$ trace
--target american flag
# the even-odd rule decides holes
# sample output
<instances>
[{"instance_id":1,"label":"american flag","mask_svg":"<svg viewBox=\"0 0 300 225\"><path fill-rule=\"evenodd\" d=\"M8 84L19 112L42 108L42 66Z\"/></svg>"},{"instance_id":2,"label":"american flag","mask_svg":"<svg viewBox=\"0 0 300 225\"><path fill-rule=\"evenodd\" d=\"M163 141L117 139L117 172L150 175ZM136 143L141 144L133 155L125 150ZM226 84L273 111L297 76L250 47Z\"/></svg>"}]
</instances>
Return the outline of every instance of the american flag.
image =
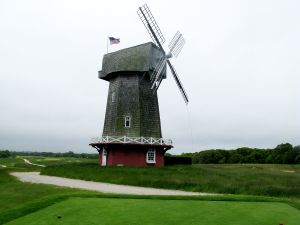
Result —
<instances>
[{"instance_id":1,"label":"american flag","mask_svg":"<svg viewBox=\"0 0 300 225\"><path fill-rule=\"evenodd\" d=\"M110 45L115 44L119 44L120 42L120 38L109 37Z\"/></svg>"}]
</instances>

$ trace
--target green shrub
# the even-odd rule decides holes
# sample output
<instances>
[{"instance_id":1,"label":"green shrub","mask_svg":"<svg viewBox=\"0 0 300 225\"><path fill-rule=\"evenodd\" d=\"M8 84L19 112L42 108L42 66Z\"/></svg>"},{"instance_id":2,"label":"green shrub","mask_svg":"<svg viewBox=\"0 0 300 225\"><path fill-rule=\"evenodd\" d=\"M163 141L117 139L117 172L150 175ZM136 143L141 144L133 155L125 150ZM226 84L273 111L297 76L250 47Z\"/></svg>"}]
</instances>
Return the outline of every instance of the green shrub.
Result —
<instances>
[{"instance_id":1,"label":"green shrub","mask_svg":"<svg viewBox=\"0 0 300 225\"><path fill-rule=\"evenodd\" d=\"M164 165L168 166L171 165L191 165L192 163L192 159L190 157L176 156L165 156L164 159Z\"/></svg>"},{"instance_id":2,"label":"green shrub","mask_svg":"<svg viewBox=\"0 0 300 225\"><path fill-rule=\"evenodd\" d=\"M11 156L10 152L7 150L3 150L1 151L0 152L0 158L7 158Z\"/></svg>"}]
</instances>

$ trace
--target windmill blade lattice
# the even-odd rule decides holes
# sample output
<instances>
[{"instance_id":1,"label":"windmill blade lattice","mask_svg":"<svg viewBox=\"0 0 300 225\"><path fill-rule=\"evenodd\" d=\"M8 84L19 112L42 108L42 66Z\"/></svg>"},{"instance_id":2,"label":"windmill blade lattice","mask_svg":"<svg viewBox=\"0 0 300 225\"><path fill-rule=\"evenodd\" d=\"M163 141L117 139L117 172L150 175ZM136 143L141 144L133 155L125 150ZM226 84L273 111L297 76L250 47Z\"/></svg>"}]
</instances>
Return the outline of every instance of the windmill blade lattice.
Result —
<instances>
[{"instance_id":1,"label":"windmill blade lattice","mask_svg":"<svg viewBox=\"0 0 300 225\"><path fill-rule=\"evenodd\" d=\"M172 55L174 55L176 57L178 56L183 47L185 43L185 41L182 34L178 31L177 31L175 35L171 41L168 46Z\"/></svg>"},{"instance_id":2,"label":"windmill blade lattice","mask_svg":"<svg viewBox=\"0 0 300 225\"><path fill-rule=\"evenodd\" d=\"M141 8L140 6L137 12L140 18L147 30L153 41L160 47L165 41L165 39L162 33L153 16L146 3Z\"/></svg>"},{"instance_id":3,"label":"windmill blade lattice","mask_svg":"<svg viewBox=\"0 0 300 225\"><path fill-rule=\"evenodd\" d=\"M152 82L156 82L159 78L162 73L164 68L166 64L166 59L164 56L160 58L152 74L150 79L151 81Z\"/></svg>"},{"instance_id":4,"label":"windmill blade lattice","mask_svg":"<svg viewBox=\"0 0 300 225\"><path fill-rule=\"evenodd\" d=\"M164 57L161 57L154 70L151 76L151 80L152 84L151 89L154 89L155 93L156 92L160 85L163 79L163 73L162 73L166 65L167 58L163 56Z\"/></svg>"},{"instance_id":5,"label":"windmill blade lattice","mask_svg":"<svg viewBox=\"0 0 300 225\"><path fill-rule=\"evenodd\" d=\"M165 41L165 39L152 14L150 10L145 3L143 6L139 8L137 12L141 20L146 28L152 39L159 47L163 54L162 58L158 62L150 78L152 83L151 89L154 89L154 92L156 92L164 78L162 73L167 63L172 73L176 83L183 97L186 104L187 104L189 100L175 69L169 60L173 55L177 57L184 45L185 41L182 35L178 30L174 37L171 41L169 45L170 53L167 55L162 46Z\"/></svg>"}]
</instances>

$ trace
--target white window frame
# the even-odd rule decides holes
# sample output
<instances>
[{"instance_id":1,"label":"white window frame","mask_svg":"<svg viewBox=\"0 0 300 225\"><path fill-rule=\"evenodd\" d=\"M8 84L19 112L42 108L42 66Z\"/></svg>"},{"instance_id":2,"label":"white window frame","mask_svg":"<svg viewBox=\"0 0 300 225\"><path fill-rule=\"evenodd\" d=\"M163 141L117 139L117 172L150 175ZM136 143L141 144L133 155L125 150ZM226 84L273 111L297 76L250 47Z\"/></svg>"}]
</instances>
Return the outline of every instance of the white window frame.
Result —
<instances>
[{"instance_id":1,"label":"white window frame","mask_svg":"<svg viewBox=\"0 0 300 225\"><path fill-rule=\"evenodd\" d=\"M124 121L124 127L126 128L130 128L131 126L131 117L129 116L125 116ZM128 126L127 124L128 121Z\"/></svg>"},{"instance_id":2,"label":"white window frame","mask_svg":"<svg viewBox=\"0 0 300 225\"><path fill-rule=\"evenodd\" d=\"M150 164L151 163L156 163L156 150L154 149L149 149L146 153L146 162Z\"/></svg>"}]
</instances>

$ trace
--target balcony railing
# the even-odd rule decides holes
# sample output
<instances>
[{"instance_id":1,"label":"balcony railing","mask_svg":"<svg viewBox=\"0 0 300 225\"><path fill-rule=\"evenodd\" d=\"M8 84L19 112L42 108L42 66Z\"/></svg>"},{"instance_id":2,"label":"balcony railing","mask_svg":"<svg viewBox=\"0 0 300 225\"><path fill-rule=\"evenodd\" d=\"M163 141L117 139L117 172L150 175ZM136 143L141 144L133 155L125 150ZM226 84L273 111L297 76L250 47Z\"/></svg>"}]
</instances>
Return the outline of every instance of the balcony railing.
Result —
<instances>
[{"instance_id":1,"label":"balcony railing","mask_svg":"<svg viewBox=\"0 0 300 225\"><path fill-rule=\"evenodd\" d=\"M125 144L141 144L160 145L172 145L172 140L170 139L159 138L149 137L136 137L118 136L106 136L102 137L91 138L92 143L116 143Z\"/></svg>"}]
</instances>

